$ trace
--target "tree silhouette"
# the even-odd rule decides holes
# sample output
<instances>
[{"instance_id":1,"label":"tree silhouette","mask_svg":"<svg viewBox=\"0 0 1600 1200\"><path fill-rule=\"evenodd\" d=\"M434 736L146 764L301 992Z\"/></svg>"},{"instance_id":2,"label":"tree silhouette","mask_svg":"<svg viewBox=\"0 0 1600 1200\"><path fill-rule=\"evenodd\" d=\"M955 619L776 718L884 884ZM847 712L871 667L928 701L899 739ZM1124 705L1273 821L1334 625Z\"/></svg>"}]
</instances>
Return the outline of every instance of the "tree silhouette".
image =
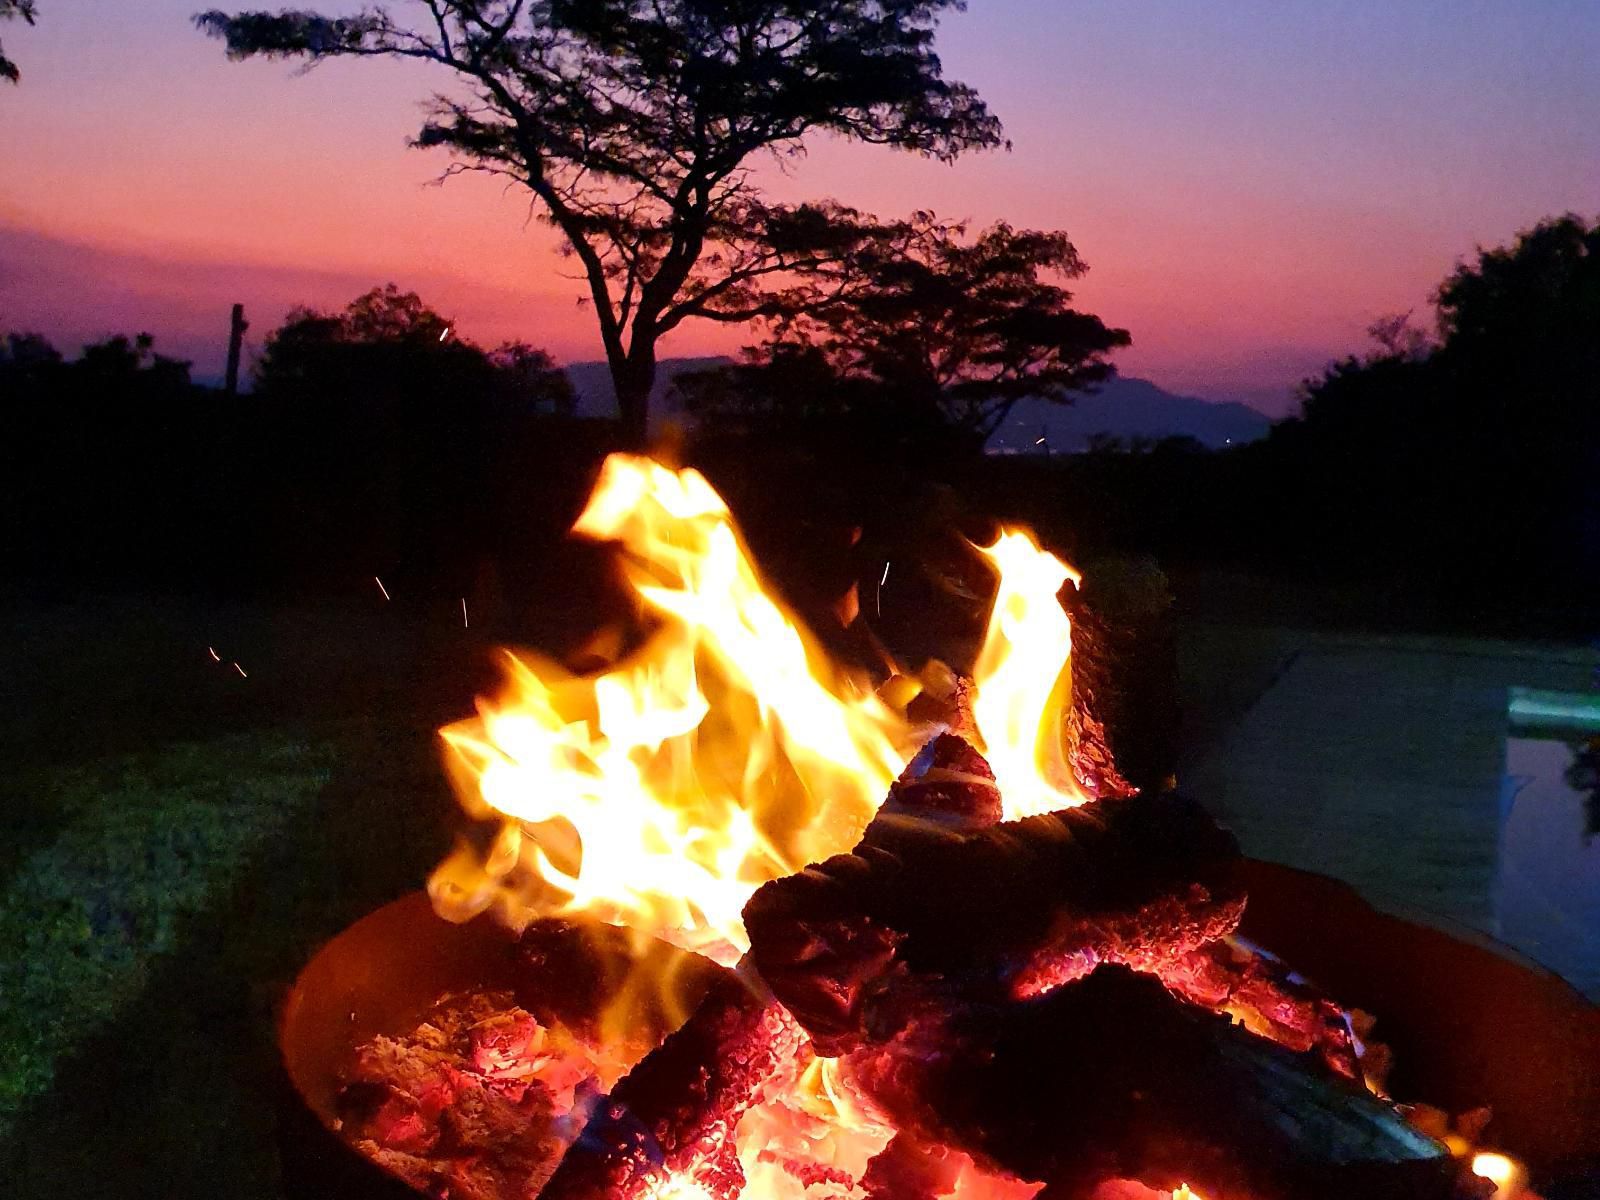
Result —
<instances>
[{"instance_id":1,"label":"tree silhouette","mask_svg":"<svg viewBox=\"0 0 1600 1200\"><path fill-rule=\"evenodd\" d=\"M1510 246L1480 250L1474 263L1463 264L1439 287L1436 298L1442 341L1439 365L1447 374L1479 391L1515 384L1524 399L1504 398L1525 411L1531 400L1541 408L1541 418L1550 432L1565 439L1600 418L1600 220L1592 224L1570 214L1546 220L1526 231Z\"/></svg>"},{"instance_id":2,"label":"tree silhouette","mask_svg":"<svg viewBox=\"0 0 1600 1200\"><path fill-rule=\"evenodd\" d=\"M1098 317L1072 309L1064 281L1080 277L1087 269L1065 233L1014 229L1000 222L968 238L965 224L944 222L920 212L902 226L900 237L868 241L849 260L853 284L841 292L815 295L796 312L770 317L771 337L747 353L750 361L711 384L699 383L698 406L760 408L763 398L776 407L874 402L904 411L932 410L980 444L1000 426L1020 398L1034 396L1061 403L1115 374L1107 354L1132 342L1127 330L1108 328Z\"/></svg>"},{"instance_id":3,"label":"tree silhouette","mask_svg":"<svg viewBox=\"0 0 1600 1200\"><path fill-rule=\"evenodd\" d=\"M21 394L20 383L57 368L62 362L62 355L44 336L33 332L11 331L0 336L0 380L9 384L8 393Z\"/></svg>"},{"instance_id":4,"label":"tree silhouette","mask_svg":"<svg viewBox=\"0 0 1600 1200\"><path fill-rule=\"evenodd\" d=\"M286 558L313 572L358 560L385 577L409 578L411 586L467 587L475 561L486 554L502 510L497 500L554 430L547 418L571 413L574 397L569 380L544 352L522 343L487 350L456 334L454 321L417 296L392 284L372 289L336 312L299 308L268 336L254 372L261 437L250 447Z\"/></svg>"},{"instance_id":5,"label":"tree silhouette","mask_svg":"<svg viewBox=\"0 0 1600 1200\"><path fill-rule=\"evenodd\" d=\"M0 19L20 18L30 25L34 24L36 16L36 7L35 0L0 0ZM0 77L13 83L19 82L20 72L16 65L0 51Z\"/></svg>"},{"instance_id":6,"label":"tree silhouette","mask_svg":"<svg viewBox=\"0 0 1600 1200\"><path fill-rule=\"evenodd\" d=\"M1378 352L1343 359L1303 386L1301 418L1275 427L1272 441L1297 457L1296 479L1305 487L1320 479L1330 525L1342 526L1355 546L1397 546L1409 560L1424 550L1466 572L1489 552L1499 564L1500 587L1548 597L1570 588L1600 586L1600 225L1571 215L1544 220L1506 246L1480 250L1445 279L1436 292L1438 341L1425 340L1393 318L1373 328Z\"/></svg>"},{"instance_id":7,"label":"tree silhouette","mask_svg":"<svg viewBox=\"0 0 1600 1200\"><path fill-rule=\"evenodd\" d=\"M416 294L390 283L355 298L342 312L332 314L306 308L294 309L268 338L255 371L256 388L265 396L303 404L322 401L369 400L379 403L417 402L435 409L491 401L528 411L571 415L576 397L565 374L544 351L516 341L487 351L454 333L454 322L431 308Z\"/></svg>"},{"instance_id":8,"label":"tree silhouette","mask_svg":"<svg viewBox=\"0 0 1600 1200\"><path fill-rule=\"evenodd\" d=\"M503 174L528 187L583 269L626 429L637 440L645 435L659 339L690 316L737 322L795 308L795 276L826 271L881 228L838 204L786 205L767 200L752 181L752 160L764 154L793 158L814 131L904 149L949 161L966 149L1002 145L1001 125L969 86L944 80L932 43L938 18L963 0L836 0L824 5L783 0L421 0L409 22L376 5L342 18L304 10L200 13L198 27L225 40L231 57L391 57L429 62L452 71L466 91L436 98L415 144L448 148L456 158L451 169Z\"/></svg>"}]
</instances>

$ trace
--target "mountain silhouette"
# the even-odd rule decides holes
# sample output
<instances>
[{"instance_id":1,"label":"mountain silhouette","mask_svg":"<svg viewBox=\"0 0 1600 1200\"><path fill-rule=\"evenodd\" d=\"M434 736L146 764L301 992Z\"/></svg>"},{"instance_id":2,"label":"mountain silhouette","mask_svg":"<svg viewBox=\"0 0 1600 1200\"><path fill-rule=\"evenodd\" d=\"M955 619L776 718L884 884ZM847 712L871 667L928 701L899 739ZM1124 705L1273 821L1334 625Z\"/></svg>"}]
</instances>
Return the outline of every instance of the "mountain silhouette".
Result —
<instances>
[{"instance_id":1,"label":"mountain silhouette","mask_svg":"<svg viewBox=\"0 0 1600 1200\"><path fill-rule=\"evenodd\" d=\"M1076 396L1072 404L1064 406L1032 398L1021 400L988 444L993 453L1073 453L1085 450L1092 435L1107 434L1120 438L1190 436L1211 449L1240 444L1265 436L1271 421L1257 409L1238 402L1219 402L1171 393L1146 380L1117 376L1094 394ZM616 415L615 395L608 368L602 361L572 363L565 368L578 394L579 416L607 417ZM711 368L734 361L724 356L662 359L651 399L652 422L681 416L670 403L670 381L681 372Z\"/></svg>"},{"instance_id":2,"label":"mountain silhouette","mask_svg":"<svg viewBox=\"0 0 1600 1200\"><path fill-rule=\"evenodd\" d=\"M1086 450L1091 436L1105 434L1126 439L1189 436L1209 448L1237 445L1265 436L1270 424L1269 418L1256 409L1240 402L1208 400L1171 393L1147 380L1119 376L1106 383L1094 394L1076 396L1069 406L1032 398L1021 400L987 444L990 453L1074 453Z\"/></svg>"}]
</instances>

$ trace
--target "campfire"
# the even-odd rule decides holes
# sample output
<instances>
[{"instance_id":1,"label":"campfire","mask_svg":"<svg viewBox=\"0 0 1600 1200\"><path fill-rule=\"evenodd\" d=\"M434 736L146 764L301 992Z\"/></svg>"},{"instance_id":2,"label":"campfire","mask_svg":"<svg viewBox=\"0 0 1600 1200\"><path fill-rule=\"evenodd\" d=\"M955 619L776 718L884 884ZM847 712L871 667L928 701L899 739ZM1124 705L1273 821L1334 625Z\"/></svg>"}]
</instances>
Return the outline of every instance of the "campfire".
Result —
<instances>
[{"instance_id":1,"label":"campfire","mask_svg":"<svg viewBox=\"0 0 1600 1200\"><path fill-rule=\"evenodd\" d=\"M345 1032L334 1105L341 1135L420 1192L457 1200L1029 1200L1032 1196L1180 1200L1514 1196L1516 1163L1470 1155L1489 1115L1397 1106L1383 1091L1390 1057L1370 1023L1239 935L1251 888L1235 839L1178 792L1135 791L1115 772L1093 713L1071 702L1071 623L1058 594L1078 576L1022 530L1005 530L983 554L996 576L988 628L969 679L936 665L895 669L884 683L831 660L761 577L724 503L700 474L613 455L574 531L614 545L641 612L639 628L601 636L582 670L509 655L506 692L443 733L472 828L428 883L433 910L450 921L512 932L496 971L432 996L425 1010Z\"/></svg>"}]
</instances>

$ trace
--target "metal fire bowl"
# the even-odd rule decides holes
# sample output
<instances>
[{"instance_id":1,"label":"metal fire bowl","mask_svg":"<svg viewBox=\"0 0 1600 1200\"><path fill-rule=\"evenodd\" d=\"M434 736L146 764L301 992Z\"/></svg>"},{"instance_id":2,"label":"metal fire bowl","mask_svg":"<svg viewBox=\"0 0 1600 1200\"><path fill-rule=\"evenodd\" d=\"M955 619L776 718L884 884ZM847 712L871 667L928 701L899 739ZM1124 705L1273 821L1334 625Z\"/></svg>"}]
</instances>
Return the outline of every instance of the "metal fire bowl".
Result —
<instances>
[{"instance_id":1,"label":"metal fire bowl","mask_svg":"<svg viewBox=\"0 0 1600 1200\"><path fill-rule=\"evenodd\" d=\"M1396 1049L1392 1092L1457 1112L1488 1103L1494 1109L1493 1144L1529 1163L1537 1179L1563 1175L1600 1149L1600 1011L1555 976L1491 941L1462 930L1445 930L1427 918L1378 911L1337 880L1272 864L1247 860L1244 877L1251 897L1241 932L1315 980L1346 1006L1364 1009L1379 1018L1375 1036ZM455 926L436 917L425 895L414 893L374 911L323 946L302 971L281 1009L279 1041L286 1076L279 1129L286 1195L321 1200L416 1200L418 1193L368 1160L333 1131L334 1097L355 1045L377 1034L408 1031L445 992L473 989L511 989L528 1008L580 1023L602 1003L592 973L554 965L542 976L517 964L512 938L485 919ZM586 942L604 974L631 952L626 937L602 931ZM635 1016L642 1038L659 1038L674 1025L669 1013L642 1007ZM683 953L658 944L652 951L669 964L700 970Z\"/></svg>"}]
</instances>

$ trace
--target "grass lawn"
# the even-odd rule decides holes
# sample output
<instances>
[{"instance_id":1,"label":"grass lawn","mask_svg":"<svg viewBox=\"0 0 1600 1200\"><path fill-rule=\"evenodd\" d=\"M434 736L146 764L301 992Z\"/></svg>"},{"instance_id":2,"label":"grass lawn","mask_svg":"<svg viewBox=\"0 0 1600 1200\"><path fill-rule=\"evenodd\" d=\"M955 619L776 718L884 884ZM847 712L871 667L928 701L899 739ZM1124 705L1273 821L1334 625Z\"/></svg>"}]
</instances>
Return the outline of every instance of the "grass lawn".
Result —
<instances>
[{"instance_id":1,"label":"grass lawn","mask_svg":"<svg viewBox=\"0 0 1600 1200\"><path fill-rule=\"evenodd\" d=\"M88 624L84 612L44 614L31 624L28 645L0 645L12 672L0 680L0 700L24 717L0 730L0 796L8 822L0 866L0 1193L8 1197L275 1197L280 1195L274 1135L279 1088L272 1031L274 1007L313 947L375 905L420 885L449 842L456 810L439 766L434 729L468 702L459 664L477 656L478 646L436 644L396 628L358 669L345 630L322 615L297 633L261 614L158 620L110 609ZM253 649L249 680L214 668L204 646L218 637Z\"/></svg>"},{"instance_id":2,"label":"grass lawn","mask_svg":"<svg viewBox=\"0 0 1600 1200\"><path fill-rule=\"evenodd\" d=\"M0 1168L8 1196L276 1196L278 1191L273 1133L277 1092L271 1017L282 990L314 946L372 906L418 885L444 846L450 802L440 783L427 730L356 723L341 728L232 734L210 742L180 744L91 766L32 769L21 781L72 811L53 841L15 863L0 894L0 1136L7 1145Z\"/></svg>"}]
</instances>

